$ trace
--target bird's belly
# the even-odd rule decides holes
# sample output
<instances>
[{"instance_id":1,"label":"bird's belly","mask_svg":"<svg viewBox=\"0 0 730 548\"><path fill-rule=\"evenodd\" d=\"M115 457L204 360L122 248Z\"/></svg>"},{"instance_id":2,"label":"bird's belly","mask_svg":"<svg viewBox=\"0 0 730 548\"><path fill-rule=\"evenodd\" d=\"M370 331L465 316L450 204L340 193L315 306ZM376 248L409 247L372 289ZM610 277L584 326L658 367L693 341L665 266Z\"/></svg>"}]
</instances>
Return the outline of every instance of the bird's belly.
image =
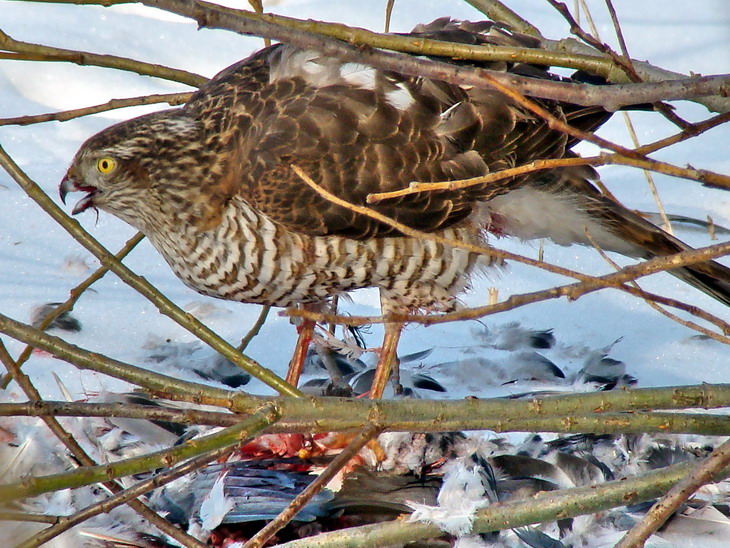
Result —
<instances>
[{"instance_id":1,"label":"bird's belly","mask_svg":"<svg viewBox=\"0 0 730 548\"><path fill-rule=\"evenodd\" d=\"M378 238L359 240L340 237L310 237L289 231L268 221L255 227L244 226L232 231L223 226L211 233L199 234L194 244L181 251L178 244L169 240L152 242L164 256L177 276L188 286L201 293L222 299L277 306L290 306L302 303L320 302L328 297L345 291L369 287L380 287L391 301L413 308L451 309L455 297L468 283L468 276L479 261L477 256L462 249L443 245L432 240L403 237ZM442 235L452 240L480 243L481 236L470 229L448 229Z\"/></svg>"}]
</instances>

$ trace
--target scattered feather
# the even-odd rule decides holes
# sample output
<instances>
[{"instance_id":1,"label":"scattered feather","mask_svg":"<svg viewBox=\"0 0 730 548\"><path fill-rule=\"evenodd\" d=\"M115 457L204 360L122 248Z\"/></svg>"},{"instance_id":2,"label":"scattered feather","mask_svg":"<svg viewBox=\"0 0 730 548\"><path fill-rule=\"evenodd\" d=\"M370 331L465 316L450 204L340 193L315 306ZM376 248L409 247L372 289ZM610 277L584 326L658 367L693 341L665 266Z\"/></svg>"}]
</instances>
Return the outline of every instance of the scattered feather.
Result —
<instances>
[{"instance_id":1,"label":"scattered feather","mask_svg":"<svg viewBox=\"0 0 730 548\"><path fill-rule=\"evenodd\" d=\"M249 383L252 376L224 357L197 341L186 343L163 341L150 338L144 347L149 351L144 358L146 362L157 364L162 367L169 367L188 371L205 380L218 382L231 388L238 388Z\"/></svg>"},{"instance_id":2,"label":"scattered feather","mask_svg":"<svg viewBox=\"0 0 730 548\"><path fill-rule=\"evenodd\" d=\"M63 272L76 276L82 276L86 275L90 272L91 268L87 263L85 258L77 255L70 255L65 257L62 263L61 268Z\"/></svg>"},{"instance_id":3,"label":"scattered feather","mask_svg":"<svg viewBox=\"0 0 730 548\"><path fill-rule=\"evenodd\" d=\"M82 328L80 321L73 316L70 312L63 312L48 325L47 329L57 329L69 332L80 332ZM46 317L52 313L57 308L63 304L59 302L52 302L34 308L31 314L31 326L38 328Z\"/></svg>"},{"instance_id":4,"label":"scattered feather","mask_svg":"<svg viewBox=\"0 0 730 548\"><path fill-rule=\"evenodd\" d=\"M211 531L222 523L227 514L236 506L235 501L224 493L224 482L229 470L224 470L220 474L207 494L204 498L200 506L199 513L200 522L203 529L207 531Z\"/></svg>"}]
</instances>

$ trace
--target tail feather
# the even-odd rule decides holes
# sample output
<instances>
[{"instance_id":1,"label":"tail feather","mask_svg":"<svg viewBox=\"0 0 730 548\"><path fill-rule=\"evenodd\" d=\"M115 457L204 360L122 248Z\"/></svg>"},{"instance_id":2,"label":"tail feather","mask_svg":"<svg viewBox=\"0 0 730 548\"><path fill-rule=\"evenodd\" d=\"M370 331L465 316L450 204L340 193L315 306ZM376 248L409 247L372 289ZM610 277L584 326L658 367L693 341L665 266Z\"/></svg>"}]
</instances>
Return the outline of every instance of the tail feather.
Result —
<instances>
[{"instance_id":1,"label":"tail feather","mask_svg":"<svg viewBox=\"0 0 730 548\"><path fill-rule=\"evenodd\" d=\"M711 261L694 266L689 266L667 271L680 279L709 295L728 306L730 306L730 270L715 261ZM706 269L714 271L711 273L704 272L705 268L700 267L713 267Z\"/></svg>"},{"instance_id":2,"label":"tail feather","mask_svg":"<svg viewBox=\"0 0 730 548\"><path fill-rule=\"evenodd\" d=\"M490 222L489 229L498 234L515 236L524 239L548 238L561 245L580 244L588 246L597 246L603 250L615 252L631 257L644 259L672 255L692 248L627 208L599 193L590 183L585 171L573 170L557 170L545 173L540 179L530 180L527 185L489 200ZM715 261L705 261L700 263L669 269L669 273L730 307L730 268Z\"/></svg>"},{"instance_id":3,"label":"tail feather","mask_svg":"<svg viewBox=\"0 0 730 548\"><path fill-rule=\"evenodd\" d=\"M606 198L602 198L607 202L607 206L602 213L606 218L615 234L635 245L641 252L639 256L645 259L671 255L693 249L688 245L643 218L637 214ZM730 307L730 268L714 260L709 260L668 270L666 271Z\"/></svg>"}]
</instances>

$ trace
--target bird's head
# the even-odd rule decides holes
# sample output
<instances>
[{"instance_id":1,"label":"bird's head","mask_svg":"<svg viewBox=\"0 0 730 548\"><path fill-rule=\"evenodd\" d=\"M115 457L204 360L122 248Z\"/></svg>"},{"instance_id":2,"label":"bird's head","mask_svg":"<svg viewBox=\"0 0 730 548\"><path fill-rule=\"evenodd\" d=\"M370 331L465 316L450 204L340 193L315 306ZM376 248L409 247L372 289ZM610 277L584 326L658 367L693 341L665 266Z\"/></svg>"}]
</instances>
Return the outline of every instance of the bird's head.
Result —
<instances>
[{"instance_id":1,"label":"bird's head","mask_svg":"<svg viewBox=\"0 0 730 548\"><path fill-rule=\"evenodd\" d=\"M104 210L118 217L144 232L154 225L159 216L167 212L175 213L171 208L183 207L178 197L200 182L201 171L205 169L206 151L201 141L199 124L178 110L169 110L139 117L111 126L88 139L80 148L59 187L61 199L64 203L68 193L78 191L86 193L74 206L71 214L76 215L91 208Z\"/></svg>"}]
</instances>

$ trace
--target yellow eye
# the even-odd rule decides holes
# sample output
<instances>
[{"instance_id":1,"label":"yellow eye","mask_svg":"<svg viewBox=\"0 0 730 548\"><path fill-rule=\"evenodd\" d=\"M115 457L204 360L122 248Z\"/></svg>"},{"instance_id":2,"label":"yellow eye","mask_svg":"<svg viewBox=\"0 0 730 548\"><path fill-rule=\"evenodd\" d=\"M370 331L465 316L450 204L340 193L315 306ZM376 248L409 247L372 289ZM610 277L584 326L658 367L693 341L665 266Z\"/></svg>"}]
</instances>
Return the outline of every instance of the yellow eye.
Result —
<instances>
[{"instance_id":1,"label":"yellow eye","mask_svg":"<svg viewBox=\"0 0 730 548\"><path fill-rule=\"evenodd\" d=\"M116 166L116 162L113 158L109 157L101 157L97 162L97 168L99 172L106 175L110 173L114 170Z\"/></svg>"}]
</instances>

